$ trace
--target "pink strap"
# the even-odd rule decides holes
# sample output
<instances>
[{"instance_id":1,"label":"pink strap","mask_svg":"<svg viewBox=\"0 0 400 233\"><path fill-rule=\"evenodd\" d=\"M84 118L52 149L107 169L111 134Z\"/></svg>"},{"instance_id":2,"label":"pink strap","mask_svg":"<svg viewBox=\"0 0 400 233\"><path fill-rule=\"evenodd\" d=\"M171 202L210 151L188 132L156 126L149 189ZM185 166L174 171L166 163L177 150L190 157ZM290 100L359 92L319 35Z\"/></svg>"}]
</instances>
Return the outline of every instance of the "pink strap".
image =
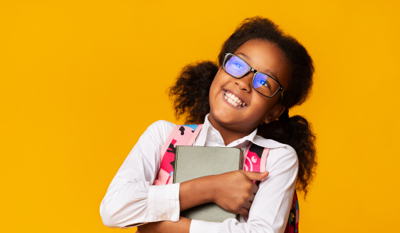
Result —
<instances>
[{"instance_id":1,"label":"pink strap","mask_svg":"<svg viewBox=\"0 0 400 233\"><path fill-rule=\"evenodd\" d=\"M262 156L260 163L260 172L265 172L266 170L266 164L269 153L269 148L264 148Z\"/></svg>"},{"instance_id":2,"label":"pink strap","mask_svg":"<svg viewBox=\"0 0 400 233\"><path fill-rule=\"evenodd\" d=\"M161 148L160 153L161 157L160 160L161 162L167 149L169 145L173 139L177 131L179 131L180 125L176 125L173 129L169 135Z\"/></svg>"},{"instance_id":3,"label":"pink strap","mask_svg":"<svg viewBox=\"0 0 400 233\"><path fill-rule=\"evenodd\" d=\"M178 145L186 145L188 146L193 144L201 129L203 125L176 125L172 130L167 139L161 148L160 153L160 167L157 175L154 181L153 185L163 185L172 183L172 178L174 170L173 164L175 159L175 147Z\"/></svg>"},{"instance_id":4,"label":"pink strap","mask_svg":"<svg viewBox=\"0 0 400 233\"><path fill-rule=\"evenodd\" d=\"M175 126L167 138L165 142L161 148L160 153L161 157L160 161L162 161L163 158L165 153L173 139L175 139L177 140L176 145L193 145L193 144L199 133L203 125L202 124L198 124L196 129L194 133L193 134L189 134L190 136L188 139L188 141L184 140L178 140L179 137L177 137L180 133L179 129L185 125L175 125Z\"/></svg>"},{"instance_id":5,"label":"pink strap","mask_svg":"<svg viewBox=\"0 0 400 233\"><path fill-rule=\"evenodd\" d=\"M266 169L266 163L268 156L269 152L269 148L263 148L257 145L250 143L249 143L244 152L244 163L243 170L257 172L264 172ZM260 156L261 158L258 157Z\"/></svg>"},{"instance_id":6,"label":"pink strap","mask_svg":"<svg viewBox=\"0 0 400 233\"><path fill-rule=\"evenodd\" d=\"M202 128L203 124L199 124L196 129L194 133L192 135L191 139L189 140L188 145L193 145L195 140L200 132Z\"/></svg>"}]
</instances>

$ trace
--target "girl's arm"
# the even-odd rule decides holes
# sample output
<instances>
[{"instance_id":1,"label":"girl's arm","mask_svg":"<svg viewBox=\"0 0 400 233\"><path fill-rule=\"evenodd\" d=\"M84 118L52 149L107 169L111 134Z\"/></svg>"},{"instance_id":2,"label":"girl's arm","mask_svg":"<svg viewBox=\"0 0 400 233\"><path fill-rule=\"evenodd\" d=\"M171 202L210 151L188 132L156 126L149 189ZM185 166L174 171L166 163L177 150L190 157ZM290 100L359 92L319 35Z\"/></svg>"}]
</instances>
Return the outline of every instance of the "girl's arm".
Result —
<instances>
[{"instance_id":1,"label":"girl's arm","mask_svg":"<svg viewBox=\"0 0 400 233\"><path fill-rule=\"evenodd\" d=\"M256 193L257 193L258 187L251 181L255 180L259 181L264 179L268 176L269 172L259 173L240 170L217 175L203 177L181 183L180 188L180 201L181 211L206 203L213 202L229 212L246 216Z\"/></svg>"},{"instance_id":2,"label":"girl's arm","mask_svg":"<svg viewBox=\"0 0 400 233\"><path fill-rule=\"evenodd\" d=\"M152 183L157 173L160 161L160 149L166 139L174 126L171 122L159 121L149 127L141 137L126 159L114 178L110 185L106 195L103 200L100 209L103 222L106 226L122 228L136 226L145 223L169 220L178 222L180 211L202 204L209 202L215 202L227 210L246 215L252 199L251 193L255 193L253 185L248 178L244 179L246 173L242 171L233 176L214 176L202 178L180 184L152 186ZM225 182L230 179L232 182ZM232 184L229 186L222 184Z\"/></svg>"},{"instance_id":3,"label":"girl's arm","mask_svg":"<svg viewBox=\"0 0 400 233\"><path fill-rule=\"evenodd\" d=\"M258 191L252 203L247 222L244 222L242 217L240 222L235 219L228 219L221 223L214 223L192 220L190 226L190 233L199 233L204 232L215 233L220 232L229 233L249 233L264 232L271 233L284 232L287 222L295 188L296 180L298 169L298 161L296 153L292 147L282 144L283 147L271 148L268 157L266 170L269 171L269 176L264 180L260 182Z\"/></svg>"},{"instance_id":4,"label":"girl's arm","mask_svg":"<svg viewBox=\"0 0 400 233\"><path fill-rule=\"evenodd\" d=\"M297 157L292 147L286 147L271 149L267 164L267 169L271 173L266 180L261 182L260 187L252 205L247 223L240 223L234 219L229 219L221 223L214 223L185 219L179 222L180 200L182 209L189 208L197 203L204 203L206 200L196 200L196 196L183 191L183 195L190 196L179 198L180 192L179 184L152 186L160 161L159 151L174 125L164 121L159 121L150 126L141 137L121 167L113 180L101 205L100 211L104 224L111 227L126 227L133 226L148 222L157 222L159 226L163 225L186 230L190 227L191 233L202 232L216 232L220 229L227 232L247 232L260 229L266 232L279 232L284 230L284 225L287 220L289 207L291 203L297 172ZM229 199L220 197L221 203L229 203ZM222 182L221 187L230 182ZM147 228L156 224L150 223ZM172 221L178 221L175 225ZM184 184L181 190L185 189Z\"/></svg>"},{"instance_id":5,"label":"girl's arm","mask_svg":"<svg viewBox=\"0 0 400 233\"><path fill-rule=\"evenodd\" d=\"M100 211L103 222L106 226L124 228L148 222L162 221L165 220L178 221L180 212L179 205L179 184L152 186L154 180L160 164L160 149L175 125L165 121L158 121L153 124L145 131L129 154L113 179L101 204Z\"/></svg>"},{"instance_id":6,"label":"girl's arm","mask_svg":"<svg viewBox=\"0 0 400 233\"><path fill-rule=\"evenodd\" d=\"M210 202L214 202L230 212L247 216L255 194L259 188L251 182L254 180L260 180L264 179L268 176L268 172L262 173L243 171L235 171L218 175L202 177L200 178L188 181L182 183L180 189L180 196L181 210L184 210L188 208ZM189 232L190 228L191 219L181 217L178 222L165 221L146 224L138 227L141 233L148 233L185 232ZM206 229L202 229L203 232L208 232Z\"/></svg>"},{"instance_id":7,"label":"girl's arm","mask_svg":"<svg viewBox=\"0 0 400 233\"><path fill-rule=\"evenodd\" d=\"M160 232L157 230L164 230L161 232L179 232L202 233L215 233L220 232L229 233L252 233L263 232L271 233L284 232L288 218L290 208L294 191L298 168L298 163L297 156L293 148L287 146L271 149L267 164L267 170L271 172L268 177L261 182L257 193L252 203L247 222L239 221L235 219L228 219L221 223L216 223L194 220L190 220L183 218L176 223L166 221L157 223L152 223L144 227L142 233L151 232ZM223 182L222 186L228 185L229 182ZM142 231L140 226L139 230Z\"/></svg>"},{"instance_id":8,"label":"girl's arm","mask_svg":"<svg viewBox=\"0 0 400 233\"><path fill-rule=\"evenodd\" d=\"M166 221L155 222L142 225L138 227L139 232L142 233L189 233L190 229L191 219L186 218L181 216L178 222ZM203 231L206 232L208 231Z\"/></svg>"}]
</instances>

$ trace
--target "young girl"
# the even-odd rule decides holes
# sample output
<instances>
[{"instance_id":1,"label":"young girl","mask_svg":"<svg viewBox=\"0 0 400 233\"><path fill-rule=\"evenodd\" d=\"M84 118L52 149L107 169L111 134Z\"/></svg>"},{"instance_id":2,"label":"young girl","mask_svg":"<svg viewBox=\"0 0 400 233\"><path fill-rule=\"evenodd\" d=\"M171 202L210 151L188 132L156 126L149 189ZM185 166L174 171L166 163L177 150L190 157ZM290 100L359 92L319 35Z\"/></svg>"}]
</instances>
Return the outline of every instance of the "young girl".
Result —
<instances>
[{"instance_id":1,"label":"young girl","mask_svg":"<svg viewBox=\"0 0 400 233\"><path fill-rule=\"evenodd\" d=\"M306 192L313 177L316 164L314 137L306 120L301 116L288 117L288 109L305 101L312 87L313 63L305 48L293 38L285 34L273 23L266 18L256 17L245 20L228 39L224 44L218 58L219 66L209 61L185 67L169 93L174 100L177 117L184 115L188 124L203 124L203 128L194 142L194 146L211 146L245 148L250 143L270 149L266 164L266 172L262 173L239 171L204 177L177 184L165 185L152 185L157 176L160 165L160 150L174 126L171 122L161 121L155 122L146 130L132 150L111 183L99 209L105 226L125 228L138 226L140 232L189 232L193 233L218 232L284 232L290 207L295 189ZM241 215L239 220L228 219L221 223L208 222L180 217L180 211L208 202L212 202L233 213ZM258 187L252 183L252 179L261 181Z\"/></svg>"}]
</instances>

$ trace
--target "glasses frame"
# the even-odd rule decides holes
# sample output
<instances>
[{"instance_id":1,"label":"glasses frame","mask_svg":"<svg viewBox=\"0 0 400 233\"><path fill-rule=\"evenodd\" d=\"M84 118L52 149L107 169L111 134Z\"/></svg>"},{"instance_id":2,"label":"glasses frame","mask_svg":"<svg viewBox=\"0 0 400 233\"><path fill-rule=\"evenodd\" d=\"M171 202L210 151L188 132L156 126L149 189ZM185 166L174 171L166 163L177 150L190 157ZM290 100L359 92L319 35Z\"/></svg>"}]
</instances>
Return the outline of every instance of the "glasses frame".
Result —
<instances>
[{"instance_id":1,"label":"glasses frame","mask_svg":"<svg viewBox=\"0 0 400 233\"><path fill-rule=\"evenodd\" d=\"M280 91L282 91L281 93L281 97L283 100L283 95L284 89L283 87L275 77L271 75L258 71L249 65L245 60L238 56L234 54L230 53L226 53L225 56L222 66L223 70L228 74L233 77L237 79L240 79L247 75L250 72L254 72L252 83L252 88L258 92L260 94L268 98L272 98L273 97ZM279 88L273 95L269 96L265 95L260 92L255 88L254 87L254 80L257 73L263 74L271 78L278 83L279 87ZM234 76L228 72L225 68L226 58L230 55L234 56L240 59L247 64L249 68L248 69L242 76L238 77Z\"/></svg>"}]
</instances>

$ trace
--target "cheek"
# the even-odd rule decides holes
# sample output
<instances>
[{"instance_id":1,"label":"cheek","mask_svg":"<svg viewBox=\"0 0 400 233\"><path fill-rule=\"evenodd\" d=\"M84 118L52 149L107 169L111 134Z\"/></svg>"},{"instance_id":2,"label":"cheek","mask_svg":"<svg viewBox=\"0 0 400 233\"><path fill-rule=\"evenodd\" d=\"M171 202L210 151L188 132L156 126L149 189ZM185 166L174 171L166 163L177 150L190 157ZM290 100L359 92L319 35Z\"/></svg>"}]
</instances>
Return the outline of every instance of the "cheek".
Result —
<instances>
[{"instance_id":1,"label":"cheek","mask_svg":"<svg viewBox=\"0 0 400 233\"><path fill-rule=\"evenodd\" d=\"M219 85L217 77L215 77L210 87L209 92L209 101L210 107L213 107L215 99L217 94L221 88L220 83Z\"/></svg>"},{"instance_id":2,"label":"cheek","mask_svg":"<svg viewBox=\"0 0 400 233\"><path fill-rule=\"evenodd\" d=\"M212 98L214 95L217 89L217 86L216 79L214 79L210 87L209 94L209 96L210 104L211 102L213 98Z\"/></svg>"},{"instance_id":3,"label":"cheek","mask_svg":"<svg viewBox=\"0 0 400 233\"><path fill-rule=\"evenodd\" d=\"M222 90L223 86L223 83L224 79L221 74L220 69L214 78L212 83L210 87L209 94L211 100L212 94L215 94L221 90Z\"/></svg>"},{"instance_id":4,"label":"cheek","mask_svg":"<svg viewBox=\"0 0 400 233\"><path fill-rule=\"evenodd\" d=\"M270 99L260 95L255 97L253 103L258 111L257 112L257 116L260 116L262 119L269 115L273 108L277 100L277 99L274 98Z\"/></svg>"}]
</instances>

